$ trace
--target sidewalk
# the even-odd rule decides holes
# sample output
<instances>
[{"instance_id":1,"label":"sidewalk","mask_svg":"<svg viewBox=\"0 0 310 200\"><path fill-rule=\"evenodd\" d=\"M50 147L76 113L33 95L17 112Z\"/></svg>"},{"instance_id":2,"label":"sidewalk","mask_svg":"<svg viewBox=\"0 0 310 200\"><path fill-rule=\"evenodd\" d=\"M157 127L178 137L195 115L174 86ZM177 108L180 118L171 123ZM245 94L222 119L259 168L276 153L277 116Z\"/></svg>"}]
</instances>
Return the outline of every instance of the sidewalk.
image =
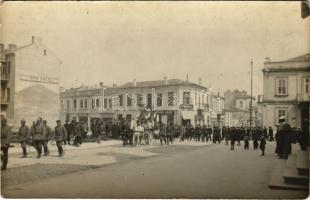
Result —
<instances>
[{"instance_id":1,"label":"sidewalk","mask_svg":"<svg viewBox=\"0 0 310 200\"><path fill-rule=\"evenodd\" d=\"M100 143L84 143L79 147L68 145L63 145L64 151L64 157L57 157L58 153L56 145L49 143L50 156L43 156L39 159L36 158L37 154L35 149L31 146L27 147L28 154L28 158L22 158L22 151L19 143L14 145L16 146L9 149L9 162L8 167L12 168L36 164L69 164L86 165L99 166L103 165L110 164L117 162L117 156L124 155L135 157L139 157L143 158L153 156L158 154L147 150L155 148L160 148L160 141L154 141L154 143L150 145L143 145L136 147L128 146L122 147L122 140L110 140L108 141L103 141ZM211 142L206 143L191 141L187 141L183 142L175 141L173 145L176 146L184 145L189 146L204 146L212 144Z\"/></svg>"}]
</instances>

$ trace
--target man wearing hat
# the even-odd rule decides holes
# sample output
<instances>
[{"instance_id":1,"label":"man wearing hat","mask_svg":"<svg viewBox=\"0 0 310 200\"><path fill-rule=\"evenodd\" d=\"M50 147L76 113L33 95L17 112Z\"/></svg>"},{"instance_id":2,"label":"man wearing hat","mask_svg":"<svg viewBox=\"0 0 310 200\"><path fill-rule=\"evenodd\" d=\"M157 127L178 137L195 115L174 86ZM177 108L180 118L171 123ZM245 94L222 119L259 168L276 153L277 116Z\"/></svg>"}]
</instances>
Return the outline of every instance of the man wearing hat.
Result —
<instances>
[{"instance_id":1,"label":"man wearing hat","mask_svg":"<svg viewBox=\"0 0 310 200\"><path fill-rule=\"evenodd\" d=\"M23 158L26 158L27 156L27 150L26 148L27 142L30 136L31 132L30 128L27 125L26 127L26 122L23 118L21 121L21 125L18 131L18 139L21 145L23 153Z\"/></svg>"},{"instance_id":2,"label":"man wearing hat","mask_svg":"<svg viewBox=\"0 0 310 200\"><path fill-rule=\"evenodd\" d=\"M58 157L62 157L64 153L63 150L63 146L62 148L63 143L66 139L67 137L67 133L66 128L62 125L61 124L61 120L58 120L56 121L57 125L55 128L55 139L58 150L59 155L58 156Z\"/></svg>"},{"instance_id":3,"label":"man wearing hat","mask_svg":"<svg viewBox=\"0 0 310 200\"><path fill-rule=\"evenodd\" d=\"M7 119L3 118L1 120L1 148L2 154L1 159L2 157L2 163L1 170L5 170L7 169L8 157L8 153L9 147L11 140L11 138L12 136L10 127L7 124Z\"/></svg>"},{"instance_id":4,"label":"man wearing hat","mask_svg":"<svg viewBox=\"0 0 310 200\"><path fill-rule=\"evenodd\" d=\"M38 117L36 123L33 128L32 133L32 134L34 145L36 149L38 154L37 157L38 159L41 158L42 150L42 148L46 133L46 129L43 124L42 122L42 118L40 117Z\"/></svg>"}]
</instances>

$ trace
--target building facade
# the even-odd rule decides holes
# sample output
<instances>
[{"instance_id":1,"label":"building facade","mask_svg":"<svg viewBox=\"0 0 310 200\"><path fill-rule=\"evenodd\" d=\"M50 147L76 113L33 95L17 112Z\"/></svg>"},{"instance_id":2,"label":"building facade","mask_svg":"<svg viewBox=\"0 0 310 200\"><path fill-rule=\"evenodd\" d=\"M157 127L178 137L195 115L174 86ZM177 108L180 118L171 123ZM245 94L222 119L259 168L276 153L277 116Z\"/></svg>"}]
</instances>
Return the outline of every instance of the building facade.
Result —
<instances>
[{"instance_id":1,"label":"building facade","mask_svg":"<svg viewBox=\"0 0 310 200\"><path fill-rule=\"evenodd\" d=\"M246 93L248 92L244 91L234 90L232 91L228 90L224 92L225 104L225 119L224 124L227 126L250 126L250 110L251 96ZM252 126L260 126L260 124L257 119L258 114L259 116L258 110L256 106L256 98L252 97Z\"/></svg>"},{"instance_id":2,"label":"building facade","mask_svg":"<svg viewBox=\"0 0 310 200\"><path fill-rule=\"evenodd\" d=\"M264 81L264 89L262 102L261 104L263 112L263 122L264 126L270 126L275 127L278 123L280 117L285 116L288 123L293 127L301 128L309 131L309 112L310 90L310 54L306 54L285 61L273 62L268 58L266 58L263 71Z\"/></svg>"},{"instance_id":3,"label":"building facade","mask_svg":"<svg viewBox=\"0 0 310 200\"><path fill-rule=\"evenodd\" d=\"M206 87L187 81L176 79L169 79L165 78L162 80L137 82L136 80L132 81L120 86L108 87L103 86L98 88L84 87L77 89L67 90L61 93L61 105L63 105L61 114L63 119L68 119L76 118L79 120L87 120L90 125L92 119L99 118L107 120L119 120L136 118L143 113L151 113L156 115L158 119L167 123L172 122L175 124L190 123L193 125L201 124L212 125L221 125L223 118L224 98L210 92ZM77 101L76 106L73 102ZM84 106L86 101L87 108Z\"/></svg>"},{"instance_id":4,"label":"building facade","mask_svg":"<svg viewBox=\"0 0 310 200\"><path fill-rule=\"evenodd\" d=\"M43 44L42 39L33 36L30 44L18 47L15 45L10 44L8 48L4 48L3 44L0 45L1 73L1 115L7 117L10 124L15 128L19 126L19 121L24 118L28 123L28 125L39 116L40 116L49 121L55 121L59 116L59 95L60 73L60 68L62 61L51 51Z\"/></svg>"}]
</instances>

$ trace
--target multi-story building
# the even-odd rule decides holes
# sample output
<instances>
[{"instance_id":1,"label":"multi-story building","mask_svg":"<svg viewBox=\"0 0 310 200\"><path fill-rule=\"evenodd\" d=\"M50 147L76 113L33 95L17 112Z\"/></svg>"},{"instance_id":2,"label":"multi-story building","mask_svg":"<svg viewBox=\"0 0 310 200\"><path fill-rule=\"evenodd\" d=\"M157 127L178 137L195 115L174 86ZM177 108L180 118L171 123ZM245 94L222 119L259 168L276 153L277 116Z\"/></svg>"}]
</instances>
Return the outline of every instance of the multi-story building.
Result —
<instances>
[{"instance_id":1,"label":"multi-story building","mask_svg":"<svg viewBox=\"0 0 310 200\"><path fill-rule=\"evenodd\" d=\"M114 113L111 111L103 109L104 101L104 96L106 95L110 96L115 89L103 85L102 81L99 85L91 86L82 86L78 88L73 88L61 91L60 96L60 110L61 120L65 121L66 120L70 120L85 121L90 125L91 121L97 119L112 120L114 117Z\"/></svg>"},{"instance_id":2,"label":"multi-story building","mask_svg":"<svg viewBox=\"0 0 310 200\"><path fill-rule=\"evenodd\" d=\"M270 126L275 127L278 123L280 117L285 116L288 123L293 127L298 127L309 131L309 112L310 90L310 54L306 54L291 59L275 62L270 60L270 58L266 58L263 71L264 80L262 105L263 111L263 122L264 126Z\"/></svg>"},{"instance_id":3,"label":"multi-story building","mask_svg":"<svg viewBox=\"0 0 310 200\"><path fill-rule=\"evenodd\" d=\"M8 49L4 48L4 44L0 44L1 74L1 115L7 117L10 124L15 128L18 126L21 119L25 119L29 125L39 116L40 116L49 121L55 121L59 116L59 92L60 70L61 60L43 44L41 39L36 37L32 37L32 43L18 47L16 45L10 44Z\"/></svg>"},{"instance_id":4,"label":"multi-story building","mask_svg":"<svg viewBox=\"0 0 310 200\"><path fill-rule=\"evenodd\" d=\"M103 86L97 88L83 87L79 89L68 90L61 93L62 109L62 118L70 118L74 117L80 119L84 119L90 122L94 118L101 118L121 120L125 118L129 119L134 118L144 112L151 112L157 116L159 120L167 122L172 122L176 124L186 123L190 123L194 125L199 124L213 125L221 123L223 121L222 117L224 105L224 98L214 94L200 84L190 82L177 79L169 79L165 78L162 80L137 82L136 80L132 81L120 86L115 86L108 88ZM84 106L86 101L87 108ZM74 101L78 103L69 103ZM71 110L70 113L66 111Z\"/></svg>"},{"instance_id":5,"label":"multi-story building","mask_svg":"<svg viewBox=\"0 0 310 200\"><path fill-rule=\"evenodd\" d=\"M230 126L250 126L250 110L251 96L246 93L248 92L244 91L234 90L232 91L228 90L224 92L225 102L225 120L224 124ZM252 126L258 126L258 122L257 122L256 118L258 114L256 106L256 100L253 96L252 99Z\"/></svg>"}]
</instances>

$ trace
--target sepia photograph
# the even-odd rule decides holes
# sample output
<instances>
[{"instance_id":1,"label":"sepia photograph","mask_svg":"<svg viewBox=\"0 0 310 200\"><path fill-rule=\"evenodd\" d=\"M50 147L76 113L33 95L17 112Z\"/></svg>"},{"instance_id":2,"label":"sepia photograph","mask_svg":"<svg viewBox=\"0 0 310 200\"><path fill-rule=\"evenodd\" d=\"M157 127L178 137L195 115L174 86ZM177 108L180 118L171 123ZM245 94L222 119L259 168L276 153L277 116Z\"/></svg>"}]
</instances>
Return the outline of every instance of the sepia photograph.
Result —
<instances>
[{"instance_id":1,"label":"sepia photograph","mask_svg":"<svg viewBox=\"0 0 310 200\"><path fill-rule=\"evenodd\" d=\"M307 199L309 194L310 32L310 0L300 1L6 1L0 2L1 123L1 198L76 199L288 199Z\"/></svg>"}]
</instances>

